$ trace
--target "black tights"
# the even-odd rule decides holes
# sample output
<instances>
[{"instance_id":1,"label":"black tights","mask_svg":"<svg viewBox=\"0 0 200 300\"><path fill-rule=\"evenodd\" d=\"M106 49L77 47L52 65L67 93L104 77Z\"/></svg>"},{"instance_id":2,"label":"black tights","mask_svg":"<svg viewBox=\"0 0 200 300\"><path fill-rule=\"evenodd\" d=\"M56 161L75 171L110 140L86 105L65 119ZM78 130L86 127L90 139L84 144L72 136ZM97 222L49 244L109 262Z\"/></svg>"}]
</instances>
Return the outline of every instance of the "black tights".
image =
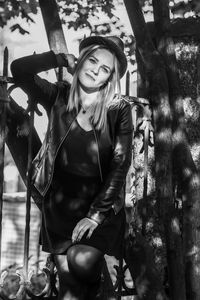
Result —
<instances>
[{"instance_id":1,"label":"black tights","mask_svg":"<svg viewBox=\"0 0 200 300\"><path fill-rule=\"evenodd\" d=\"M77 244L70 247L67 252L67 255L55 255L54 257L58 273L59 281L59 293L58 300L95 300L95 295L97 291L99 285L101 273L103 262L103 256L102 252L97 249L93 247L81 244Z\"/></svg>"}]
</instances>

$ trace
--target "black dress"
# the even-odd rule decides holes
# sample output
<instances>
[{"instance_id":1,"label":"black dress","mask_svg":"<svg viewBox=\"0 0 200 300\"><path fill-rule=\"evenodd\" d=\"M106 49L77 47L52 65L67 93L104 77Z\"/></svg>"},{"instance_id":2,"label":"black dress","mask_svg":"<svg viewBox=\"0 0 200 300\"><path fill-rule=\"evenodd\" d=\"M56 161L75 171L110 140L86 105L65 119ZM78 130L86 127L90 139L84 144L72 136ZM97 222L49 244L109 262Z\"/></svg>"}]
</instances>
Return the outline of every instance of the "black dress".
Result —
<instances>
[{"instance_id":1,"label":"black dress","mask_svg":"<svg viewBox=\"0 0 200 300\"><path fill-rule=\"evenodd\" d=\"M65 253L68 248L72 244L71 240L72 232L78 222L85 217L94 198L100 190L102 184L100 176L98 161L98 151L93 130L89 131L85 131L75 120L67 137L59 150L55 163L54 175L51 186L48 193L43 202L41 235L40 240L43 251L58 254ZM104 221L95 229L89 240L85 235L80 242L97 248L105 254L112 255L118 257L125 228L125 213L123 208L116 216L112 208Z\"/></svg>"}]
</instances>

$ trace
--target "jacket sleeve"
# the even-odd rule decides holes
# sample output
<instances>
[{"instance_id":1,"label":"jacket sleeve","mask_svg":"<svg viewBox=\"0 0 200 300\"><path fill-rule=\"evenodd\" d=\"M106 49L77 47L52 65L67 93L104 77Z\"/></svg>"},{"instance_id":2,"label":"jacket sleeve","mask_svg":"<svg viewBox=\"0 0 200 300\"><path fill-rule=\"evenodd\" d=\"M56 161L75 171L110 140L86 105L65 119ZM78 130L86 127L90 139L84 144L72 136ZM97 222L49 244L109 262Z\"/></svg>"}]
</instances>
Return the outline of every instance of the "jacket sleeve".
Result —
<instances>
[{"instance_id":1,"label":"jacket sleeve","mask_svg":"<svg viewBox=\"0 0 200 300\"><path fill-rule=\"evenodd\" d=\"M11 63L11 71L15 82L24 92L28 94L35 103L39 103L44 106L44 108L48 111L53 104L57 96L58 88L56 84L51 83L37 75L37 73L58 67L57 55L53 51L49 51L41 54L35 54L17 59Z\"/></svg>"},{"instance_id":2,"label":"jacket sleeve","mask_svg":"<svg viewBox=\"0 0 200 300\"><path fill-rule=\"evenodd\" d=\"M109 171L104 181L103 186L101 190L93 201L87 216L92 219L99 223L99 224L103 222L106 217L108 211L110 210L116 199L120 194L125 183L127 173L131 163L132 147L132 140L133 128L131 108L130 104L126 103L124 107L120 109L118 114L115 141L115 145L113 151L112 159L110 163Z\"/></svg>"}]
</instances>

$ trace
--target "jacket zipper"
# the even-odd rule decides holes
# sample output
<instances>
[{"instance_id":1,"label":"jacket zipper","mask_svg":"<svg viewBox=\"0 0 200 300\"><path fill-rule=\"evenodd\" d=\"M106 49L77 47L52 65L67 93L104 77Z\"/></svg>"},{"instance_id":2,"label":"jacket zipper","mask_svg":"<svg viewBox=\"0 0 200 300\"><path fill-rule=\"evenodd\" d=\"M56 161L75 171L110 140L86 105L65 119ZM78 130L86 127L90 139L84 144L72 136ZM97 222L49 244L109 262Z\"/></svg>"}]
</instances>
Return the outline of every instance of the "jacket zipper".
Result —
<instances>
[{"instance_id":1,"label":"jacket zipper","mask_svg":"<svg viewBox=\"0 0 200 300\"><path fill-rule=\"evenodd\" d=\"M99 170L100 174L101 182L103 182L102 170L101 165L99 151L99 145L98 140L95 129L92 123L91 123L95 138L95 139L97 146L97 154L98 162Z\"/></svg>"}]
</instances>

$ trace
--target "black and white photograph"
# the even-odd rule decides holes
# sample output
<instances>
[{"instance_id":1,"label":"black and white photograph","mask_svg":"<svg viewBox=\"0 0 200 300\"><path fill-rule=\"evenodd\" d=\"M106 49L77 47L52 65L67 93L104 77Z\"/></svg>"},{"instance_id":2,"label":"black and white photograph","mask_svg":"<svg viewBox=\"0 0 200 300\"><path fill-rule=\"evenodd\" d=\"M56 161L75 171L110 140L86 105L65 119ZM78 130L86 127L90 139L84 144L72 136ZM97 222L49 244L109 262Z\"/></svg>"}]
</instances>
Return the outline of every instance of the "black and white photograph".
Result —
<instances>
[{"instance_id":1,"label":"black and white photograph","mask_svg":"<svg viewBox=\"0 0 200 300\"><path fill-rule=\"evenodd\" d=\"M0 0L0 300L200 300L200 0Z\"/></svg>"}]
</instances>

